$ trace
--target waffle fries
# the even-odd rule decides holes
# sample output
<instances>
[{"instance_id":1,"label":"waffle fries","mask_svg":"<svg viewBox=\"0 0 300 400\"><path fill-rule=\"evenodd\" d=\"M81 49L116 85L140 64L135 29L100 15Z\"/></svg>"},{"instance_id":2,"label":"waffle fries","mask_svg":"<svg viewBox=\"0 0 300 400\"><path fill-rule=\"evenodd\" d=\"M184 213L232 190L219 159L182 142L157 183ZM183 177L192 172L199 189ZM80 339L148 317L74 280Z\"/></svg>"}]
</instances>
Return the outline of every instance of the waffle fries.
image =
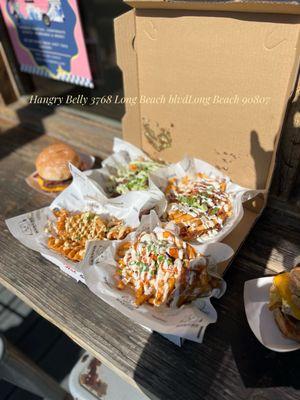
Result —
<instances>
[{"instance_id":1,"label":"waffle fries","mask_svg":"<svg viewBox=\"0 0 300 400\"><path fill-rule=\"evenodd\" d=\"M122 240L133 230L121 221L113 217L106 220L98 215L90 211L86 212L71 213L64 209L60 209L53 212L56 218L57 218L55 223L50 222L47 230L50 234L47 244L49 248L69 259L75 262L81 261L84 256L87 241L94 240Z\"/></svg>"},{"instance_id":2,"label":"waffle fries","mask_svg":"<svg viewBox=\"0 0 300 400\"><path fill-rule=\"evenodd\" d=\"M141 232L134 242L125 242L118 247L117 254L117 261L118 265L116 274L117 286L120 290L130 287L134 292L135 296L135 302L137 306L147 303L157 307L164 304L173 307L179 307L196 299L210 294L213 288L219 287L220 280L209 275L207 268L208 261L205 257L197 253L195 249L189 244L178 238L171 232L157 228L151 233Z\"/></svg>"},{"instance_id":3,"label":"waffle fries","mask_svg":"<svg viewBox=\"0 0 300 400\"><path fill-rule=\"evenodd\" d=\"M165 193L169 203L166 213L166 219L175 223L180 229L180 236L186 240L194 240L199 238L206 240L216 235L223 227L227 220L232 214L232 205L230 197L226 190L226 181L216 178L212 178L200 173L195 176L186 176L181 179L175 178L170 179L167 187Z\"/></svg>"}]
</instances>

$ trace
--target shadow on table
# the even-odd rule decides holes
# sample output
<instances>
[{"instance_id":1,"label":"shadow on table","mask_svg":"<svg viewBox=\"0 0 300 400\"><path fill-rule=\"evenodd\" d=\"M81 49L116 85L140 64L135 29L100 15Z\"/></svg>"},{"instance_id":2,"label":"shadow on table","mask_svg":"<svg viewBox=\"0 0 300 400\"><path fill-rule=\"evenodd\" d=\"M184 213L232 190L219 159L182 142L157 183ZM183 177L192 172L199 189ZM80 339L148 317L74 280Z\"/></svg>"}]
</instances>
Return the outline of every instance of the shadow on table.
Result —
<instances>
[{"instance_id":1,"label":"shadow on table","mask_svg":"<svg viewBox=\"0 0 300 400\"><path fill-rule=\"evenodd\" d=\"M34 115L34 126L30 129L30 123L28 115L30 110L34 109L36 106L28 104L21 108L17 110L18 120L19 118L19 124L12 127L6 130L2 130L0 125L0 160L4 158L10 154L23 146L28 143L35 140L39 137L45 133L45 128L42 120L56 111L53 107L43 108L43 113L36 112Z\"/></svg>"},{"instance_id":2,"label":"shadow on table","mask_svg":"<svg viewBox=\"0 0 300 400\"><path fill-rule=\"evenodd\" d=\"M57 381L60 382L68 375L80 356L81 348L79 347L56 327L33 311L24 316L10 306L10 314L20 317L21 323L4 330L0 329L0 333L4 335L6 339L39 366L43 370ZM0 379L0 399L9 399L36 400L40 398L5 381ZM15 296L12 304L16 303ZM19 309L22 310L21 304Z\"/></svg>"},{"instance_id":3,"label":"shadow on table","mask_svg":"<svg viewBox=\"0 0 300 400\"><path fill-rule=\"evenodd\" d=\"M263 388L280 387L300 389L300 350L286 353L280 353L269 350L262 345L256 338L248 325L244 309L244 304L240 300L242 296L241 290L238 297L240 302L237 312L239 323L232 325L230 344L233 357L245 387L250 388ZM294 266L297 257L300 253L300 235L299 226L300 220L285 214L281 211L267 208L260 220L253 230L240 252L237 260L239 268L244 270L243 281L263 276L265 270L269 260L276 258L276 262L288 270ZM258 261L261 272L256 276L252 276L253 264L249 258L249 254L256 252L260 252ZM236 272L235 268L229 270L227 277L229 293L236 285ZM291 398L297 398L298 394L294 394ZM268 270L268 274L273 273Z\"/></svg>"},{"instance_id":4,"label":"shadow on table","mask_svg":"<svg viewBox=\"0 0 300 400\"><path fill-rule=\"evenodd\" d=\"M247 323L242 302L238 310L232 309L234 315L230 315L232 304L238 302L235 289L229 290L222 305L215 304L219 317L218 323L208 327L203 343L199 344L186 341L181 349L155 333L151 335L144 349L136 368L134 378L137 384L150 391L150 393L160 399L168 400L187 399L191 400L220 399L220 393L229 391L228 398L233 400L247 398L259 387L261 394L268 394L266 389L284 387L290 399L298 399L295 389L300 389L300 362L299 351L283 354L270 351L262 346L254 336ZM242 289L239 293L242 297Z\"/></svg>"},{"instance_id":5,"label":"shadow on table","mask_svg":"<svg viewBox=\"0 0 300 400\"><path fill-rule=\"evenodd\" d=\"M298 395L294 389L300 389L300 351L289 353L275 353L262 346L251 331L246 318L243 300L243 293L245 281L263 276L269 259L273 254L274 249L285 267L290 268L296 255L300 254L300 233L297 227L297 221L292 222L286 215L279 216L280 212L268 208L252 232L225 276L228 288L223 298L219 300L214 299L213 303L218 313L218 322L208 327L205 335L203 345L186 341L181 349L156 334L152 334L144 348L135 372L135 380L159 398L164 393L163 399L220 399L220 393L225 390L229 392L227 399L238 399L247 398L257 392L256 388L269 398L266 389L284 387L291 399L296 399ZM256 251L260 251L259 245L263 246L259 260L253 261L251 254ZM149 376L144 376L148 368ZM261 242L264 235L263 245Z\"/></svg>"}]
</instances>

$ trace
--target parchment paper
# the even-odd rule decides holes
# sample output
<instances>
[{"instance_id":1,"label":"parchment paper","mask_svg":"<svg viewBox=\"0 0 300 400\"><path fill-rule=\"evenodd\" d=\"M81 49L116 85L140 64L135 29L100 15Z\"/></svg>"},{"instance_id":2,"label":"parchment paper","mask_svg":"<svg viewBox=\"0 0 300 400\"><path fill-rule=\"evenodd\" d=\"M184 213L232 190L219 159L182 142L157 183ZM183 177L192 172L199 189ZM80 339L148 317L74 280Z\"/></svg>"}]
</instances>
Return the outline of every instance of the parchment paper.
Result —
<instances>
[{"instance_id":1,"label":"parchment paper","mask_svg":"<svg viewBox=\"0 0 300 400\"><path fill-rule=\"evenodd\" d=\"M200 172L205 174L210 177L215 177L225 179L227 186L226 192L230 195L233 207L233 212L232 216L228 218L223 227L216 235L204 239L200 237L196 241L200 243L206 243L222 241L239 223L243 216L244 212L242 203L253 198L260 193L265 193L265 190L253 190L242 187L235 183L231 182L230 178L211 165L201 160L195 158L185 157L184 159L177 163L160 169L150 174L150 183L152 186L156 186L164 193L168 184L168 180L175 177L182 178L188 175L192 176Z\"/></svg>"},{"instance_id":2,"label":"parchment paper","mask_svg":"<svg viewBox=\"0 0 300 400\"><path fill-rule=\"evenodd\" d=\"M217 314L210 301L211 297L221 298L226 288L225 280L221 280L221 289L214 289L209 297L198 299L191 304L183 306L179 308L170 308L166 306L156 307L146 304L137 308L134 304L133 294L128 291L121 291L117 289L114 275L116 268L115 254L118 247L123 241L108 242L102 241L92 241L88 245L85 259L80 263L80 267L85 277L86 283L90 290L107 303L118 310L137 323L157 332L164 334L170 334L201 343L203 338L206 327L217 320ZM214 244L200 245L194 246L199 252L209 257L209 270L212 275L216 275L216 264L228 259L233 255L233 251L229 246L219 243ZM161 224L156 214L153 210L149 215L143 217L141 223L136 232L131 233L124 241L133 240L140 232L145 231L151 232L161 228ZM174 225L170 224L167 229L176 233Z\"/></svg>"},{"instance_id":3,"label":"parchment paper","mask_svg":"<svg viewBox=\"0 0 300 400\"><path fill-rule=\"evenodd\" d=\"M115 137L113 148L113 154L102 162L102 168L85 171L85 174L97 182L108 199L113 197L107 188L110 181L110 177L116 174L118 169L128 165L131 161L135 161L139 158L150 159L143 151L128 142L125 141ZM163 194L157 187L150 182L149 185L149 190L145 191L129 191L128 193L115 197L120 203L129 203L133 199L139 198L142 194L144 197L147 192L148 200L144 206L143 211L154 209L158 215L161 215L164 211L166 207L166 200Z\"/></svg>"},{"instance_id":4,"label":"parchment paper","mask_svg":"<svg viewBox=\"0 0 300 400\"><path fill-rule=\"evenodd\" d=\"M84 277L78 268L78 264L67 259L47 247L47 242L48 234L44 231L49 220L56 220L51 210L63 208L69 211L92 211L100 215L105 216L111 215L124 221L128 225L135 228L139 225L139 215L148 199L146 192L137 198L127 198L128 202L124 204L116 199L107 199L100 187L91 179L72 165L69 166L73 177L71 185L60 194L48 207L37 210L6 220L6 223L10 231L22 244L31 249L39 252L46 258L60 267L59 268L78 281L84 282Z\"/></svg>"}]
</instances>

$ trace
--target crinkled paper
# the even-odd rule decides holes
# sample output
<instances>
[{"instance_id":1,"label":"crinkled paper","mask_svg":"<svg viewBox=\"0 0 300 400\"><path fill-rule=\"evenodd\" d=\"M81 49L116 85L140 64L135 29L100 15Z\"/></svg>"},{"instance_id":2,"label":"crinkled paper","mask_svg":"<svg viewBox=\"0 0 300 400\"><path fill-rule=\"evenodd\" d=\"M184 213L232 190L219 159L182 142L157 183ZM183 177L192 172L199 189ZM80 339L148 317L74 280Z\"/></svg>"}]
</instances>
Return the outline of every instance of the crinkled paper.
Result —
<instances>
[{"instance_id":1,"label":"crinkled paper","mask_svg":"<svg viewBox=\"0 0 300 400\"><path fill-rule=\"evenodd\" d=\"M107 188L110 181L110 177L116 174L119 169L127 166L131 162L141 158L150 159L145 153L133 145L127 142L117 138L114 138L113 154L102 162L102 168L84 172L96 182L97 182L107 197L108 198L112 198ZM153 209L160 215L163 213L166 207L166 200L162 192L154 185L150 182L148 190L134 191L130 191L127 193L115 197L115 199L122 203L128 203L141 196L147 195L148 199L144 206L143 211L147 211Z\"/></svg>"},{"instance_id":2,"label":"crinkled paper","mask_svg":"<svg viewBox=\"0 0 300 400\"><path fill-rule=\"evenodd\" d=\"M168 184L168 180L175 177L182 178L188 175L192 176L198 173L203 173L210 177L217 177L225 180L227 184L226 192L228 193L232 202L233 208L232 216L228 218L223 227L218 233L211 237L203 239L200 236L197 241L200 243L207 242L205 243L222 241L239 223L244 215L243 202L244 202L253 198L260 193L265 193L265 190L254 190L245 188L231 182L230 178L211 165L201 160L194 158L187 157L179 162L160 169L152 173L150 177L150 183L159 188L164 193Z\"/></svg>"},{"instance_id":3,"label":"crinkled paper","mask_svg":"<svg viewBox=\"0 0 300 400\"><path fill-rule=\"evenodd\" d=\"M64 208L69 211L92 211L100 215L106 216L111 215L122 220L129 226L136 228L139 224L139 217L140 213L148 199L146 192L137 198L127 198L128 202L124 204L116 199L107 199L100 187L83 173L70 164L73 180L70 186L66 189L52 202L50 206L37 210L6 220L6 223L10 231L22 244L31 249L39 252L46 258L60 267L60 269L77 280L84 282L84 278L82 274L78 269L78 264L65 258L51 249L47 248L47 241L48 235L45 231L49 220L55 220L52 210Z\"/></svg>"},{"instance_id":4,"label":"crinkled paper","mask_svg":"<svg viewBox=\"0 0 300 400\"><path fill-rule=\"evenodd\" d=\"M143 216L141 224L137 230L129 235L122 241L116 241L108 243L107 241L97 241L89 242L85 259L80 264L86 283L90 290L107 303L121 312L136 322L150 329L163 334L172 335L198 342L202 342L204 333L207 326L217 321L217 314L209 299L212 297L218 298L222 296L226 288L226 283L222 280L220 289L214 289L209 297L201 298L191 304L183 306L179 308L171 308L166 306L156 307L146 304L136 307L134 303L133 295L128 291L117 289L114 276L116 269L116 263L115 258L116 250L123 241L133 240L140 232L145 231L151 232L157 228L161 229L161 225L156 213L152 211L149 215ZM228 259L233 255L233 251L228 245L218 243L193 246L200 252L209 258L209 270L212 275L217 275L217 264ZM170 224L167 228L176 233L174 225Z\"/></svg>"}]
</instances>

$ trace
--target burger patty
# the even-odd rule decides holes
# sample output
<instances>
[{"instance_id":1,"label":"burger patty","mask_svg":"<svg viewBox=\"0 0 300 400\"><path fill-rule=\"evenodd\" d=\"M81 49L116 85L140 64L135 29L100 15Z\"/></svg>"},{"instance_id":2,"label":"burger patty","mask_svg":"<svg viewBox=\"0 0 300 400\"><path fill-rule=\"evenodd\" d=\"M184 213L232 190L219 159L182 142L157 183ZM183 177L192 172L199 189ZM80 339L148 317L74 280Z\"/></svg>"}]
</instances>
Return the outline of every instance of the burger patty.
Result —
<instances>
[{"instance_id":1,"label":"burger patty","mask_svg":"<svg viewBox=\"0 0 300 400\"><path fill-rule=\"evenodd\" d=\"M52 181L43 179L37 172L34 176L34 178L37 182L40 188L41 189L46 192L57 192L57 193L62 191L72 182L72 178L62 181Z\"/></svg>"},{"instance_id":2,"label":"burger patty","mask_svg":"<svg viewBox=\"0 0 300 400\"><path fill-rule=\"evenodd\" d=\"M300 341L300 321L296 319L295 318L283 313L280 308L276 308L273 312L275 320L280 330L284 336L288 338L293 340Z\"/></svg>"},{"instance_id":3,"label":"burger patty","mask_svg":"<svg viewBox=\"0 0 300 400\"><path fill-rule=\"evenodd\" d=\"M299 335L300 333L300 320L297 319L290 315L284 314L285 319L288 321L288 322Z\"/></svg>"},{"instance_id":4,"label":"burger patty","mask_svg":"<svg viewBox=\"0 0 300 400\"><path fill-rule=\"evenodd\" d=\"M51 189L57 186L63 186L71 184L72 178L71 176L69 179L57 181L58 180L47 180L42 177L37 171L34 175L34 178L42 181L44 187ZM81 162L78 167L79 171L83 171L84 167L84 163Z\"/></svg>"},{"instance_id":5,"label":"burger patty","mask_svg":"<svg viewBox=\"0 0 300 400\"><path fill-rule=\"evenodd\" d=\"M68 184L71 183L72 179L73 178L66 179L68 180L60 181L56 181L46 180L43 178L38 174L36 174L35 177L41 179L43 181L43 185L48 188L52 188L58 186L63 186Z\"/></svg>"}]
</instances>

